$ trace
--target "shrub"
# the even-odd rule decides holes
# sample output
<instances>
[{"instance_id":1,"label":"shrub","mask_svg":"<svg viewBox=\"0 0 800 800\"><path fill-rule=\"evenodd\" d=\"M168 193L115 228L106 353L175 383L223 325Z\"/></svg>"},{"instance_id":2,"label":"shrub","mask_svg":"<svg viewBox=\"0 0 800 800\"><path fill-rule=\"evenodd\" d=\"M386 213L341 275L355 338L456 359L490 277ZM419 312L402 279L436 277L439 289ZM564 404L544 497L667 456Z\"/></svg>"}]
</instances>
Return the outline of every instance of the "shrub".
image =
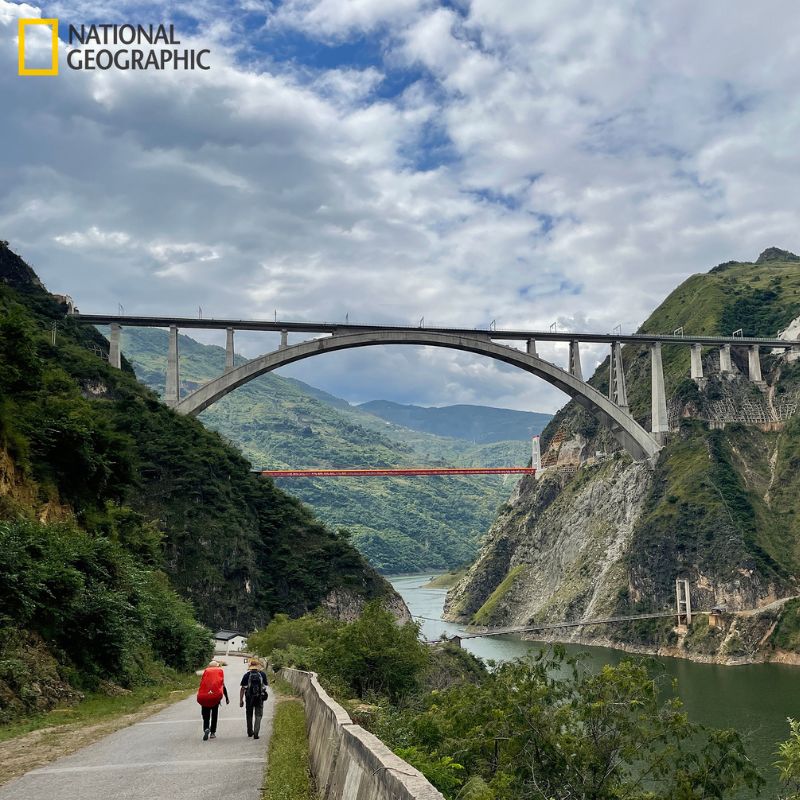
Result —
<instances>
[{"instance_id":1,"label":"shrub","mask_svg":"<svg viewBox=\"0 0 800 800\"><path fill-rule=\"evenodd\" d=\"M210 632L195 623L190 606L176 595L162 574L142 566L121 545L101 536L93 536L68 524L45 525L23 519L0 523L0 585L5 586L0 598L0 628L21 628L36 632L66 657L67 665L73 667L73 683L89 689L105 678L127 686L141 679L144 666L153 654L168 666L186 670L197 667L211 652Z\"/></svg>"}]
</instances>

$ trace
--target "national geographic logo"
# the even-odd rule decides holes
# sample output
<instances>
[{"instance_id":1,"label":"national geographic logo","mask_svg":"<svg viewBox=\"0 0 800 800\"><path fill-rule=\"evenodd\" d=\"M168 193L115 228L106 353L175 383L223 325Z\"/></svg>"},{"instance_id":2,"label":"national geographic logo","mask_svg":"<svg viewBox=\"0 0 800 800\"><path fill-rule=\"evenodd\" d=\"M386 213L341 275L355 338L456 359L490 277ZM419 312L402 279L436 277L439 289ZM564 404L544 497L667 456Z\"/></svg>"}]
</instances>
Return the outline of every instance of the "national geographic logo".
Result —
<instances>
[{"instance_id":1,"label":"national geographic logo","mask_svg":"<svg viewBox=\"0 0 800 800\"><path fill-rule=\"evenodd\" d=\"M66 68L77 71L111 70L166 71L210 70L208 59L211 50L203 49L182 48L173 25L96 24L92 25L69 25ZM18 73L23 76L53 76L59 74L59 19L18 19ZM30 40L32 31L40 32L34 26L50 28L46 47L42 36L38 40L32 56L27 52L26 39ZM36 66L29 65L35 60Z\"/></svg>"}]
</instances>

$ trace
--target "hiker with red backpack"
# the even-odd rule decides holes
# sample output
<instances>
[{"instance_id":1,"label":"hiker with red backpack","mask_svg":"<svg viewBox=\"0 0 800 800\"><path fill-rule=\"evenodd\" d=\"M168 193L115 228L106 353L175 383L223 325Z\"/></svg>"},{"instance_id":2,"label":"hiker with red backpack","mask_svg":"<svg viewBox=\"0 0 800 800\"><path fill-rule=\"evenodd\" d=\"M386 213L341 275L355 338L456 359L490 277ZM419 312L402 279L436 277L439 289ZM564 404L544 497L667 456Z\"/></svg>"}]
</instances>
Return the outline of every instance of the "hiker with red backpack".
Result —
<instances>
[{"instance_id":1,"label":"hiker with red backpack","mask_svg":"<svg viewBox=\"0 0 800 800\"><path fill-rule=\"evenodd\" d=\"M217 661L212 660L203 673L197 695L197 701L201 706L204 733L203 738L204 742L210 738L216 738L216 732L219 707L224 696L225 702L230 703L224 680L224 672Z\"/></svg>"},{"instance_id":2,"label":"hiker with red backpack","mask_svg":"<svg viewBox=\"0 0 800 800\"><path fill-rule=\"evenodd\" d=\"M263 706L268 696L267 688L268 684L267 676L257 659L250 659L248 671L244 675L240 683L240 707L246 706L246 719L248 736L258 740L263 711Z\"/></svg>"}]
</instances>

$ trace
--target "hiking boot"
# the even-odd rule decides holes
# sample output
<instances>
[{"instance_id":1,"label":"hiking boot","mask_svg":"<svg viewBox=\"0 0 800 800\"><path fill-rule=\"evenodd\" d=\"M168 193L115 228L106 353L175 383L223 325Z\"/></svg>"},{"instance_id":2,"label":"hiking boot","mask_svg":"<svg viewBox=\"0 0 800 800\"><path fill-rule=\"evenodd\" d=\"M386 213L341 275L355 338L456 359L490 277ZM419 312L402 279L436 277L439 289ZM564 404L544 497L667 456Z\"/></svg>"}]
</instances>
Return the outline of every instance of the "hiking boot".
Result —
<instances>
[{"instance_id":1,"label":"hiking boot","mask_svg":"<svg viewBox=\"0 0 800 800\"><path fill-rule=\"evenodd\" d=\"M253 735L253 733L252 732L248 732L248 737L252 737Z\"/></svg>"},{"instance_id":2,"label":"hiking boot","mask_svg":"<svg viewBox=\"0 0 800 800\"><path fill-rule=\"evenodd\" d=\"M215 739L216 738L216 734L215 733L211 733L210 736L211 739Z\"/></svg>"},{"instance_id":3,"label":"hiking boot","mask_svg":"<svg viewBox=\"0 0 800 800\"><path fill-rule=\"evenodd\" d=\"M255 740L259 739L259 735L254 733L253 738Z\"/></svg>"},{"instance_id":4,"label":"hiking boot","mask_svg":"<svg viewBox=\"0 0 800 800\"><path fill-rule=\"evenodd\" d=\"M207 727L205 730L204 728L204 733L203 740L205 741L209 739L210 731Z\"/></svg>"}]
</instances>

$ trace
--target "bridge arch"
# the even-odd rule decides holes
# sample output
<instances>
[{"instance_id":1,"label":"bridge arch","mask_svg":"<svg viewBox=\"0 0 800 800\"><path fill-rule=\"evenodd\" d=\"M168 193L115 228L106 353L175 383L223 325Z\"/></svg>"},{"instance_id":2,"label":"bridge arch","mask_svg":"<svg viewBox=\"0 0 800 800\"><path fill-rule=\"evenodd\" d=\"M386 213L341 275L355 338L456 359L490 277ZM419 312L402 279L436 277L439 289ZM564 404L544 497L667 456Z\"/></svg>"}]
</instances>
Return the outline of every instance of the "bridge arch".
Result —
<instances>
[{"instance_id":1,"label":"bridge arch","mask_svg":"<svg viewBox=\"0 0 800 800\"><path fill-rule=\"evenodd\" d=\"M196 415L233 390L266 373L300 360L325 353L368 346L391 345L417 345L441 347L483 355L516 367L541 378L564 392L593 414L606 426L625 449L638 461L654 458L661 446L634 418L593 387L559 367L534 355L492 341L490 337L477 333L469 336L418 329L412 332L379 330L333 335L284 347L251 360L217 377L180 400L174 407L177 412L186 415Z\"/></svg>"}]
</instances>

